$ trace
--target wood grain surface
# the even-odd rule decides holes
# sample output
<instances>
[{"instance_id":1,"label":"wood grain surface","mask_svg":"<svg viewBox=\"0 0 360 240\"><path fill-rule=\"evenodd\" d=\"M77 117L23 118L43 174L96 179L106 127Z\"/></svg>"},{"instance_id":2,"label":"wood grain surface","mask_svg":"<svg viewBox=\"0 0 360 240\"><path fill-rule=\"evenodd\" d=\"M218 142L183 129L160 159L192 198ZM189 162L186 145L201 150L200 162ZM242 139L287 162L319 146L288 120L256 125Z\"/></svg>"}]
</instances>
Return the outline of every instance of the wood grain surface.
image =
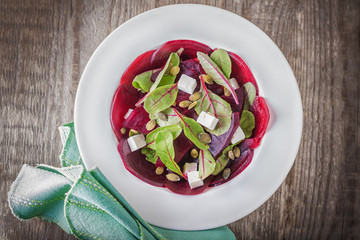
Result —
<instances>
[{"instance_id":1,"label":"wood grain surface","mask_svg":"<svg viewBox=\"0 0 360 240\"><path fill-rule=\"evenodd\" d=\"M254 212L229 226L238 239L360 239L360 120L360 94L359 90L360 72L360 2L353 0L310 0L306 1L292 0L246 0L170 1L166 0L120 1L67 1L55 0L39 1L1 0L0 5L0 157L0 239L76 239L61 230L57 225L37 219L21 222L12 215L7 202L7 191L24 163L34 165L41 163L59 166L60 140L56 127L73 119L73 109L75 96L81 73L94 50L108 34L125 21L143 12L153 8L176 3L201 3L223 8L242 16L255 24L273 39L288 60L295 74L302 97L304 116L303 136L299 152L293 167L283 184L270 199Z\"/></svg>"}]
</instances>

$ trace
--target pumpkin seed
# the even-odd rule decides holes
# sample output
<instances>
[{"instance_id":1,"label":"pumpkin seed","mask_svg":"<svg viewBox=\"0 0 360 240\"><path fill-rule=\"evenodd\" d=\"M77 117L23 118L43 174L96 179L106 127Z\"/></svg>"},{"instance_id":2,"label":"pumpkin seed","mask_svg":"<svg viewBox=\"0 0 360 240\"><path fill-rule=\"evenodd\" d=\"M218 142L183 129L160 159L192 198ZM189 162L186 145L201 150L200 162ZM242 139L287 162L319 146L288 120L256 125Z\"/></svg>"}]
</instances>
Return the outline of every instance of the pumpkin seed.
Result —
<instances>
[{"instance_id":1,"label":"pumpkin seed","mask_svg":"<svg viewBox=\"0 0 360 240\"><path fill-rule=\"evenodd\" d=\"M205 133L200 133L199 136L200 141L204 143L206 143L206 144L211 142L211 138L209 134Z\"/></svg>"},{"instance_id":2,"label":"pumpkin seed","mask_svg":"<svg viewBox=\"0 0 360 240\"><path fill-rule=\"evenodd\" d=\"M187 100L183 100L185 101L181 101L179 104L179 105L181 108L185 108L189 106L192 102Z\"/></svg>"},{"instance_id":3,"label":"pumpkin seed","mask_svg":"<svg viewBox=\"0 0 360 240\"><path fill-rule=\"evenodd\" d=\"M125 134L127 129L124 127L122 127L120 131L122 134Z\"/></svg>"},{"instance_id":4,"label":"pumpkin seed","mask_svg":"<svg viewBox=\"0 0 360 240\"><path fill-rule=\"evenodd\" d=\"M149 121L146 125L146 129L149 131L153 130L154 129L156 125L156 121L153 119Z\"/></svg>"},{"instance_id":5,"label":"pumpkin seed","mask_svg":"<svg viewBox=\"0 0 360 240\"><path fill-rule=\"evenodd\" d=\"M228 155L229 159L234 160L235 158L234 153L231 149L228 153Z\"/></svg>"},{"instance_id":6,"label":"pumpkin seed","mask_svg":"<svg viewBox=\"0 0 360 240\"><path fill-rule=\"evenodd\" d=\"M198 102L196 101L192 102L188 107L188 111L189 110L196 106Z\"/></svg>"},{"instance_id":7,"label":"pumpkin seed","mask_svg":"<svg viewBox=\"0 0 360 240\"><path fill-rule=\"evenodd\" d=\"M191 150L191 154L192 158L196 159L198 156L199 155L197 150L195 148Z\"/></svg>"},{"instance_id":8,"label":"pumpkin seed","mask_svg":"<svg viewBox=\"0 0 360 240\"><path fill-rule=\"evenodd\" d=\"M167 115L163 114L165 113L159 112L158 111L157 115L159 119L163 121L167 121Z\"/></svg>"},{"instance_id":9,"label":"pumpkin seed","mask_svg":"<svg viewBox=\"0 0 360 240\"><path fill-rule=\"evenodd\" d=\"M191 96L190 94L189 100L191 101L195 101L199 99L200 99L201 95L201 93L199 92L194 92Z\"/></svg>"},{"instance_id":10,"label":"pumpkin seed","mask_svg":"<svg viewBox=\"0 0 360 240\"><path fill-rule=\"evenodd\" d=\"M140 134L139 133L137 130L131 129L129 132L129 137L136 135Z\"/></svg>"},{"instance_id":11,"label":"pumpkin seed","mask_svg":"<svg viewBox=\"0 0 360 240\"><path fill-rule=\"evenodd\" d=\"M236 158L239 158L241 154L240 150L236 145L233 150L234 154Z\"/></svg>"},{"instance_id":12,"label":"pumpkin seed","mask_svg":"<svg viewBox=\"0 0 360 240\"><path fill-rule=\"evenodd\" d=\"M225 86L224 89L224 95L226 96L230 96L231 94L231 93Z\"/></svg>"},{"instance_id":13,"label":"pumpkin seed","mask_svg":"<svg viewBox=\"0 0 360 240\"><path fill-rule=\"evenodd\" d=\"M179 66L175 66L170 69L170 73L172 76L176 76L180 71L180 67Z\"/></svg>"},{"instance_id":14,"label":"pumpkin seed","mask_svg":"<svg viewBox=\"0 0 360 240\"><path fill-rule=\"evenodd\" d=\"M231 169L229 168L225 168L223 171L223 177L225 180L229 178L231 171Z\"/></svg>"},{"instance_id":15,"label":"pumpkin seed","mask_svg":"<svg viewBox=\"0 0 360 240\"><path fill-rule=\"evenodd\" d=\"M156 174L159 175L160 175L164 173L164 167L157 167L155 171Z\"/></svg>"},{"instance_id":16,"label":"pumpkin seed","mask_svg":"<svg viewBox=\"0 0 360 240\"><path fill-rule=\"evenodd\" d=\"M204 83L210 84L210 85L214 83L213 79L208 75L204 74L200 75L202 76L202 79L206 82Z\"/></svg>"},{"instance_id":17,"label":"pumpkin seed","mask_svg":"<svg viewBox=\"0 0 360 240\"><path fill-rule=\"evenodd\" d=\"M170 173L166 175L166 178L170 181L175 182L180 181L180 177L177 175L173 173Z\"/></svg>"},{"instance_id":18,"label":"pumpkin seed","mask_svg":"<svg viewBox=\"0 0 360 240\"><path fill-rule=\"evenodd\" d=\"M165 71L165 75L171 74L170 73L170 72L173 66L170 62L169 65L167 69Z\"/></svg>"}]
</instances>

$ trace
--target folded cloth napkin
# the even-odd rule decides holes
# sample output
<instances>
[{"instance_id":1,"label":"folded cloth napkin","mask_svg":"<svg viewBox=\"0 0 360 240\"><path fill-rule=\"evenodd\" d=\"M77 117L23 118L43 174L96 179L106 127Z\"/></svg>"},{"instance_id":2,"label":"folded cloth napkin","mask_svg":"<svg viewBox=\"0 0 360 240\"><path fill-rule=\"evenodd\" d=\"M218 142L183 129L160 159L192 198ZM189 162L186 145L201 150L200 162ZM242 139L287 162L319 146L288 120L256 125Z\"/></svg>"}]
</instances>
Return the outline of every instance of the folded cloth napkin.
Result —
<instances>
[{"instance_id":1,"label":"folded cloth napkin","mask_svg":"<svg viewBox=\"0 0 360 240\"><path fill-rule=\"evenodd\" d=\"M56 223L65 231L72 234L80 239L147 239L202 240L223 239L235 240L234 234L225 226L213 229L200 231L177 231L153 226L144 221L117 191L97 168L87 171L84 166L77 146L73 122L59 127L63 148L60 157L62 168L43 165L32 167L28 165L23 166L17 178L12 185L8 197L10 207L14 215L22 220L38 217Z\"/></svg>"}]
</instances>

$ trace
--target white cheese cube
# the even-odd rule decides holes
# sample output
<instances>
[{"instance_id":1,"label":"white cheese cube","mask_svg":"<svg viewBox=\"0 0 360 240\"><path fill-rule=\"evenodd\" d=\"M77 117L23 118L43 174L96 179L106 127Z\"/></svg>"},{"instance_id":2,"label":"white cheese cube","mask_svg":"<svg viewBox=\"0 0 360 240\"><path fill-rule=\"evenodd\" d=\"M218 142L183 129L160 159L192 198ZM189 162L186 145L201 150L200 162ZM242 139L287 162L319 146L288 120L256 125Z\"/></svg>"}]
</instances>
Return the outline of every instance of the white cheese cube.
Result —
<instances>
[{"instance_id":1,"label":"white cheese cube","mask_svg":"<svg viewBox=\"0 0 360 240\"><path fill-rule=\"evenodd\" d=\"M198 123L211 130L214 130L219 120L219 119L203 111L202 111L199 116L197 120Z\"/></svg>"},{"instance_id":2,"label":"white cheese cube","mask_svg":"<svg viewBox=\"0 0 360 240\"><path fill-rule=\"evenodd\" d=\"M184 74L182 74L178 82L178 89L183 91L189 94L192 94L194 91L197 85L197 83L195 79L188 76Z\"/></svg>"},{"instance_id":3,"label":"white cheese cube","mask_svg":"<svg viewBox=\"0 0 360 240\"><path fill-rule=\"evenodd\" d=\"M124 119L127 119L133 110L134 109L128 109L128 112L124 115Z\"/></svg>"},{"instance_id":4,"label":"white cheese cube","mask_svg":"<svg viewBox=\"0 0 360 240\"><path fill-rule=\"evenodd\" d=\"M186 176L188 172L195 171L197 171L197 163L193 162L194 163L185 163L183 168L183 172L185 176Z\"/></svg>"},{"instance_id":5,"label":"white cheese cube","mask_svg":"<svg viewBox=\"0 0 360 240\"><path fill-rule=\"evenodd\" d=\"M132 152L133 152L141 148L146 146L147 142L146 144L145 136L142 134L138 134L128 138L127 140L130 148Z\"/></svg>"},{"instance_id":6,"label":"white cheese cube","mask_svg":"<svg viewBox=\"0 0 360 240\"><path fill-rule=\"evenodd\" d=\"M199 172L197 171L190 171L192 172L188 172L187 176L189 185L191 189L199 187L203 185L204 184L202 180L199 177Z\"/></svg>"},{"instance_id":7,"label":"white cheese cube","mask_svg":"<svg viewBox=\"0 0 360 240\"><path fill-rule=\"evenodd\" d=\"M231 143L234 144L235 144L244 139L245 139L245 135L242 129L240 128L242 127L238 127L235 132L231 140Z\"/></svg>"},{"instance_id":8,"label":"white cheese cube","mask_svg":"<svg viewBox=\"0 0 360 240\"><path fill-rule=\"evenodd\" d=\"M236 79L235 78L231 78L229 81L230 84L233 89L235 90L239 88L239 85Z\"/></svg>"}]
</instances>

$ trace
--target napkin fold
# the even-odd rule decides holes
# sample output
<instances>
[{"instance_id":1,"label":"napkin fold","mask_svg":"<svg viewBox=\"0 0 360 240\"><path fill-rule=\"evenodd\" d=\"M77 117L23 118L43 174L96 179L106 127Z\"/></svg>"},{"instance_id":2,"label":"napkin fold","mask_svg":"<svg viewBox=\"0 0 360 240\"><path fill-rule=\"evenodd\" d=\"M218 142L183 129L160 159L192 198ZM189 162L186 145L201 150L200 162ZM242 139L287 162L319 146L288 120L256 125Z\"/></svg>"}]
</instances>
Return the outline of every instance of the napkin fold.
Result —
<instances>
[{"instance_id":1,"label":"napkin fold","mask_svg":"<svg viewBox=\"0 0 360 240\"><path fill-rule=\"evenodd\" d=\"M14 215L22 220L38 217L56 223L65 231L81 239L140 239L151 240L156 239L183 240L187 239L202 240L213 240L217 239L234 240L235 236L227 226L212 229L199 231L179 231L152 226L142 219L130 205L97 168L87 171L84 166L77 146L73 122L59 127L63 148L60 157L62 167L58 168L46 165L39 165L35 168L25 164L11 187L8 197L9 205Z\"/></svg>"}]
</instances>

